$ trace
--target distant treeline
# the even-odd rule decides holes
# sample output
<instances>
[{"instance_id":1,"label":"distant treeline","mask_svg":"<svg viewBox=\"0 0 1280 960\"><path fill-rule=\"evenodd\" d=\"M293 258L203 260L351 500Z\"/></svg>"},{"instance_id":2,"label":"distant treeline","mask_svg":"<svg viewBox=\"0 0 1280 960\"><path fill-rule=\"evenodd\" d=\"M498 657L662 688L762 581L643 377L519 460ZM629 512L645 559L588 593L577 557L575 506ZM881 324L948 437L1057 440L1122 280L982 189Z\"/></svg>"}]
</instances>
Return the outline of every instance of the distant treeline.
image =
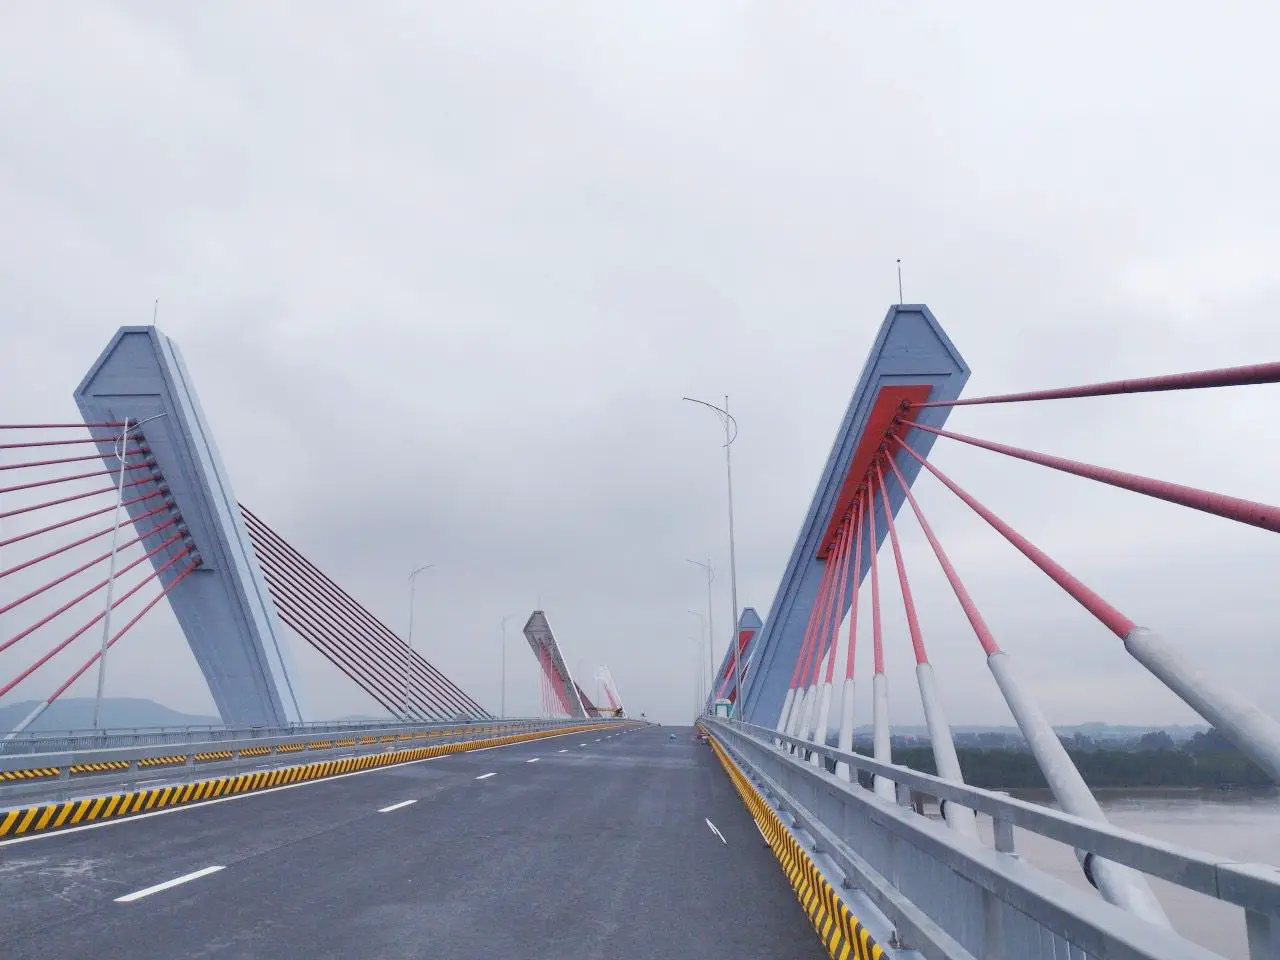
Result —
<instances>
[{"instance_id":1,"label":"distant treeline","mask_svg":"<svg viewBox=\"0 0 1280 960\"><path fill-rule=\"evenodd\" d=\"M1211 730L1178 744L1164 732L1149 733L1118 750L1114 743L1098 744L1081 735L1061 740L1087 783L1093 787L1213 787L1270 785L1273 781L1217 731ZM1035 760L1024 744L1019 748L986 748L958 745L957 752L966 783L974 786L997 789L1018 789L1047 788L1047 784ZM894 745L893 761L930 774L937 773L931 748L927 745Z\"/></svg>"}]
</instances>

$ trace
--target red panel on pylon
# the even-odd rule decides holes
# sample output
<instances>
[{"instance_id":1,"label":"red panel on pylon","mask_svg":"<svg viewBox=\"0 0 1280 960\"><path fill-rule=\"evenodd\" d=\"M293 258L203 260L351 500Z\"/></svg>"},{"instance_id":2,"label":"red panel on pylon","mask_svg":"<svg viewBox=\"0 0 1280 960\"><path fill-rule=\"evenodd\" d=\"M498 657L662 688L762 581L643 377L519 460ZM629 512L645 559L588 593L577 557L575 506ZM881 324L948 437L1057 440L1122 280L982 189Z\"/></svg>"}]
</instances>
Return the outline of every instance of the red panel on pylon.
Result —
<instances>
[{"instance_id":1,"label":"red panel on pylon","mask_svg":"<svg viewBox=\"0 0 1280 960\"><path fill-rule=\"evenodd\" d=\"M845 515L850 511L859 487L862 483L873 460L882 445L895 417L900 415L909 422L914 419L916 408L903 409L904 403L921 403L928 400L931 388L928 384L920 385L882 387L877 396L858 444L854 451L841 491L836 500L828 526L819 543L816 555L819 559L826 559Z\"/></svg>"}]
</instances>

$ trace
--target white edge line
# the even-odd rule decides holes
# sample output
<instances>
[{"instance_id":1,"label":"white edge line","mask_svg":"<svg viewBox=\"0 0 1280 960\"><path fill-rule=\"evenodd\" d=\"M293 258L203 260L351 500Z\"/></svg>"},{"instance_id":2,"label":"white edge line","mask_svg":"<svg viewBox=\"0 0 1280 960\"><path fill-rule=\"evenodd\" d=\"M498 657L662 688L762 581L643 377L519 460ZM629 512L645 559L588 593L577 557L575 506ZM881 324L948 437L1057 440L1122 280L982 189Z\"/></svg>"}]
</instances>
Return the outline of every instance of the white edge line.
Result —
<instances>
[{"instance_id":1,"label":"white edge line","mask_svg":"<svg viewBox=\"0 0 1280 960\"><path fill-rule=\"evenodd\" d=\"M153 894L223 870L224 866L214 865L125 895L114 899L118 903L127 903L135 901Z\"/></svg>"},{"instance_id":2,"label":"white edge line","mask_svg":"<svg viewBox=\"0 0 1280 960\"><path fill-rule=\"evenodd\" d=\"M194 802L184 805L135 815L67 828L46 831L0 840L0 847L35 841L134 822L156 817L186 812L218 804L258 797L277 792L329 783L354 776L387 771L401 767L444 759L448 757L507 747L515 747L531 741L522 741L515 743L498 745L413 760L385 766L353 771L341 774L239 794ZM561 733L537 739L553 739L571 734ZM286 767L264 769L287 769Z\"/></svg>"},{"instance_id":3,"label":"white edge line","mask_svg":"<svg viewBox=\"0 0 1280 960\"><path fill-rule=\"evenodd\" d=\"M496 776L496 772L490 772L485 774L477 776L473 779L480 780L484 780Z\"/></svg>"},{"instance_id":4,"label":"white edge line","mask_svg":"<svg viewBox=\"0 0 1280 960\"><path fill-rule=\"evenodd\" d=\"M412 805L418 801L415 799L410 799L379 809L378 813L387 813Z\"/></svg>"},{"instance_id":5,"label":"white edge line","mask_svg":"<svg viewBox=\"0 0 1280 960\"><path fill-rule=\"evenodd\" d=\"M767 836L765 835L758 822L753 817L753 822L765 843L765 844L771 848L771 844Z\"/></svg>"},{"instance_id":6,"label":"white edge line","mask_svg":"<svg viewBox=\"0 0 1280 960\"><path fill-rule=\"evenodd\" d=\"M713 833L721 840L723 844L727 845L727 841L715 825L708 818L704 818L706 823Z\"/></svg>"}]
</instances>

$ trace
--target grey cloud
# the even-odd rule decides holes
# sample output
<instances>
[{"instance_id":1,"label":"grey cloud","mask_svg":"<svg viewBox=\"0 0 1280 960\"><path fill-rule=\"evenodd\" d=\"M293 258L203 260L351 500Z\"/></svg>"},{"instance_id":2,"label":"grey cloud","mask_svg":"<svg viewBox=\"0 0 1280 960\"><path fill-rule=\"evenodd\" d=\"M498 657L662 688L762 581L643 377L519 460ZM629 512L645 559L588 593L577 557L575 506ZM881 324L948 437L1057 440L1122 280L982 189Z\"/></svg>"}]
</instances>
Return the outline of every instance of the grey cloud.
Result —
<instances>
[{"instance_id":1,"label":"grey cloud","mask_svg":"<svg viewBox=\"0 0 1280 960\"><path fill-rule=\"evenodd\" d=\"M1164 4L1158 20L1107 4L1076 5L1068 18L1009 4L817 11L749 4L613 7L385 4L352 15L343 4L177 6L129 3L83 8L12 6L0 20L0 299L6 420L69 416L71 387L118 324L146 321L158 295L161 326L181 343L242 499L397 629L406 618L404 576L418 562L440 564L421 592L423 649L475 697L497 703L498 621L509 612L510 708L536 710L536 675L517 626L541 596L571 664L607 662L635 707L672 720L689 713L701 580L684 558L712 556L719 626L728 625L725 507L715 420L678 399L729 393L743 430L735 449L741 600L766 611L866 351L896 287L892 262L903 256L907 298L929 303L974 367L971 394L1262 360L1277 353L1277 133L1272 11L1251 9L1246 23L1193 4ZM1118 605L1204 653L1261 700L1269 693L1276 619L1264 602L1274 549L1261 533L941 441L936 462ZM959 411L956 430L1274 502L1269 388ZM1015 653L1055 719L1185 719L1187 713L1124 658L1116 642L927 476L920 479L920 500L1003 642ZM953 721L992 722L1005 717L972 638L909 515L903 515L904 550ZM182 645L158 622L121 647L111 690L206 706L206 695ZM884 556L895 717L917 719L889 554ZM347 682L299 649L312 697L326 713L366 708Z\"/></svg>"}]
</instances>

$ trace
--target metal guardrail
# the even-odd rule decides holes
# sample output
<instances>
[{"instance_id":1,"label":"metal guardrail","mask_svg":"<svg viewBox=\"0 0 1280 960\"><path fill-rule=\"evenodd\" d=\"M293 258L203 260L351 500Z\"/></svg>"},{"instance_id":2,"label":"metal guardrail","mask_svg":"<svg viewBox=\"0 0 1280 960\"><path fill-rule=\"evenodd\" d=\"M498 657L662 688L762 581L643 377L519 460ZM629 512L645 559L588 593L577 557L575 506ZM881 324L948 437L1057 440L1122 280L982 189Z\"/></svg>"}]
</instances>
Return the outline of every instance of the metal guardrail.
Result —
<instances>
[{"instance_id":1,"label":"metal guardrail","mask_svg":"<svg viewBox=\"0 0 1280 960\"><path fill-rule=\"evenodd\" d=\"M833 886L862 890L895 927L900 943L933 960L979 957L988 960L1103 960L1207 960L1221 957L1020 861L1014 850L1014 826L1243 908L1251 959L1280 958L1280 869L1269 865L1239 862L1184 848L989 791L957 784L902 767L735 721L706 717L701 720L731 753L768 801L785 816L834 875ZM972 809L993 818L995 850L909 808L911 791ZM791 753L790 746L895 783L897 804Z\"/></svg>"},{"instance_id":2,"label":"metal guardrail","mask_svg":"<svg viewBox=\"0 0 1280 960\"><path fill-rule=\"evenodd\" d=\"M458 742L513 733L526 733L580 725L583 719L502 721L421 725L387 724L328 730L315 729L228 739L146 744L0 756L0 808L37 798L44 801L72 799L122 787L129 789L140 783L183 783L207 777L420 746Z\"/></svg>"},{"instance_id":3,"label":"metal guardrail","mask_svg":"<svg viewBox=\"0 0 1280 960\"><path fill-rule=\"evenodd\" d=\"M257 737L318 734L378 728L394 725L410 727L476 725L496 722L507 723L534 722L535 718L461 718L451 721L425 721L407 724L386 720L315 722L279 727L237 727L221 725L164 726L56 731L24 731L0 741L0 757L19 754L47 753L70 750L86 750L149 744L225 741Z\"/></svg>"}]
</instances>

